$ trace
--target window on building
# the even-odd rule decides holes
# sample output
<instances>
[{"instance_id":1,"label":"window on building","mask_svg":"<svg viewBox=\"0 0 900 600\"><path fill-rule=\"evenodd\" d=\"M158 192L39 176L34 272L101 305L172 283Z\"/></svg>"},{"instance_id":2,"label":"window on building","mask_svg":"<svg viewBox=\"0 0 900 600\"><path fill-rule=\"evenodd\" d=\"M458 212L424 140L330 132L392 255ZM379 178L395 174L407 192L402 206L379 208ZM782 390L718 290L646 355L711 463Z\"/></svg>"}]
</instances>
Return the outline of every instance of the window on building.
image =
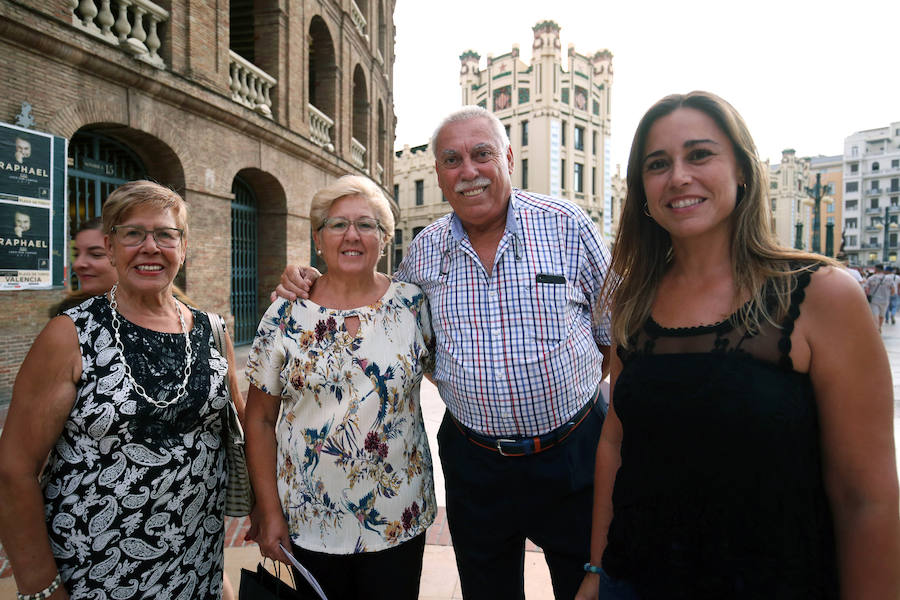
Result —
<instances>
[{"instance_id":1,"label":"window on building","mask_svg":"<svg viewBox=\"0 0 900 600\"><path fill-rule=\"evenodd\" d=\"M561 144L563 147L566 146L567 140L567 121L563 120L565 121L562 121L561 130Z\"/></svg>"},{"instance_id":2,"label":"window on building","mask_svg":"<svg viewBox=\"0 0 900 600\"><path fill-rule=\"evenodd\" d=\"M826 205L826 212L830 213L834 212L834 203L832 202L827 202Z\"/></svg>"},{"instance_id":3,"label":"window on building","mask_svg":"<svg viewBox=\"0 0 900 600\"><path fill-rule=\"evenodd\" d=\"M826 219L826 223L829 224L834 224L834 217L832 216L828 216Z\"/></svg>"},{"instance_id":4,"label":"window on building","mask_svg":"<svg viewBox=\"0 0 900 600\"><path fill-rule=\"evenodd\" d=\"M893 197L890 197L890 205L891 207L895 207L900 206L900 197L895 196L891 196Z\"/></svg>"},{"instance_id":5,"label":"window on building","mask_svg":"<svg viewBox=\"0 0 900 600\"><path fill-rule=\"evenodd\" d=\"M858 171L858 167L859 167L858 163L850 163L850 172L853 173L857 173Z\"/></svg>"},{"instance_id":6,"label":"window on building","mask_svg":"<svg viewBox=\"0 0 900 600\"><path fill-rule=\"evenodd\" d=\"M521 122L521 145L524 147L528 145L528 121L526 120Z\"/></svg>"},{"instance_id":7,"label":"window on building","mask_svg":"<svg viewBox=\"0 0 900 600\"><path fill-rule=\"evenodd\" d=\"M871 190L879 190L880 188L880 182L877 180L873 180L871 183Z\"/></svg>"},{"instance_id":8,"label":"window on building","mask_svg":"<svg viewBox=\"0 0 900 600\"><path fill-rule=\"evenodd\" d=\"M872 171L875 172L879 171L880 167L879 163L877 161L872 163Z\"/></svg>"},{"instance_id":9,"label":"window on building","mask_svg":"<svg viewBox=\"0 0 900 600\"><path fill-rule=\"evenodd\" d=\"M592 155L597 156L599 144L598 141L598 134L595 130L592 134Z\"/></svg>"},{"instance_id":10,"label":"window on building","mask_svg":"<svg viewBox=\"0 0 900 600\"><path fill-rule=\"evenodd\" d=\"M900 168L900 159L892 159L891 163L891 167L894 168Z\"/></svg>"},{"instance_id":11,"label":"window on building","mask_svg":"<svg viewBox=\"0 0 900 600\"><path fill-rule=\"evenodd\" d=\"M856 218L849 218L845 220L845 227L848 229L857 229L858 227L858 219Z\"/></svg>"},{"instance_id":12,"label":"window on building","mask_svg":"<svg viewBox=\"0 0 900 600\"><path fill-rule=\"evenodd\" d=\"M573 142L575 150L584 151L584 128L580 126L574 126L574 133Z\"/></svg>"},{"instance_id":13,"label":"window on building","mask_svg":"<svg viewBox=\"0 0 900 600\"><path fill-rule=\"evenodd\" d=\"M394 184L393 189L393 197L395 201L399 203L399 184Z\"/></svg>"},{"instance_id":14,"label":"window on building","mask_svg":"<svg viewBox=\"0 0 900 600\"><path fill-rule=\"evenodd\" d=\"M395 229L394 236L394 244L398 245L402 245L403 243L403 230L401 229Z\"/></svg>"},{"instance_id":15,"label":"window on building","mask_svg":"<svg viewBox=\"0 0 900 600\"><path fill-rule=\"evenodd\" d=\"M900 179L896 178L892 178L890 182L890 191L892 192L896 192L900 191Z\"/></svg>"},{"instance_id":16,"label":"window on building","mask_svg":"<svg viewBox=\"0 0 900 600\"><path fill-rule=\"evenodd\" d=\"M832 181L832 183L829 183L824 186L824 193L827 195L834 195L835 191L835 185Z\"/></svg>"},{"instance_id":17,"label":"window on building","mask_svg":"<svg viewBox=\"0 0 900 600\"><path fill-rule=\"evenodd\" d=\"M858 155L858 146L852 146L851 149L851 156L853 157L857 157Z\"/></svg>"},{"instance_id":18,"label":"window on building","mask_svg":"<svg viewBox=\"0 0 900 600\"><path fill-rule=\"evenodd\" d=\"M889 237L889 243L890 247L895 247L897 246L898 238L898 234L896 233L891 233Z\"/></svg>"},{"instance_id":19,"label":"window on building","mask_svg":"<svg viewBox=\"0 0 900 600\"><path fill-rule=\"evenodd\" d=\"M527 189L528 183L528 159L521 159L521 189Z\"/></svg>"},{"instance_id":20,"label":"window on building","mask_svg":"<svg viewBox=\"0 0 900 600\"><path fill-rule=\"evenodd\" d=\"M416 239L414 238L425 228L423 227L414 227L412 230L412 239Z\"/></svg>"},{"instance_id":21,"label":"window on building","mask_svg":"<svg viewBox=\"0 0 900 600\"><path fill-rule=\"evenodd\" d=\"M591 192L592 196L597 194L596 188L597 178L597 174L596 167L592 167L591 186Z\"/></svg>"},{"instance_id":22,"label":"window on building","mask_svg":"<svg viewBox=\"0 0 900 600\"><path fill-rule=\"evenodd\" d=\"M393 267L395 271L398 268L402 261L403 257L403 250L400 248L395 248L394 253L394 260Z\"/></svg>"},{"instance_id":23,"label":"window on building","mask_svg":"<svg viewBox=\"0 0 900 600\"><path fill-rule=\"evenodd\" d=\"M859 182L853 181L849 182L846 182L845 187L845 191L848 192L857 192L859 188Z\"/></svg>"},{"instance_id":24,"label":"window on building","mask_svg":"<svg viewBox=\"0 0 900 600\"><path fill-rule=\"evenodd\" d=\"M878 245L879 241L877 237L870 237L868 242L870 246ZM872 255L873 257L875 256L873 255Z\"/></svg>"},{"instance_id":25,"label":"window on building","mask_svg":"<svg viewBox=\"0 0 900 600\"><path fill-rule=\"evenodd\" d=\"M415 180L415 205L420 206L424 204L424 180Z\"/></svg>"},{"instance_id":26,"label":"window on building","mask_svg":"<svg viewBox=\"0 0 900 600\"><path fill-rule=\"evenodd\" d=\"M505 124L504 127L507 138L511 140L511 127L509 124Z\"/></svg>"},{"instance_id":27,"label":"window on building","mask_svg":"<svg viewBox=\"0 0 900 600\"><path fill-rule=\"evenodd\" d=\"M561 189L564 190L566 189L566 163L565 159L561 159Z\"/></svg>"},{"instance_id":28,"label":"window on building","mask_svg":"<svg viewBox=\"0 0 900 600\"><path fill-rule=\"evenodd\" d=\"M878 209L879 207L879 199L877 198L872 198L870 201L870 208L874 209Z\"/></svg>"},{"instance_id":29,"label":"window on building","mask_svg":"<svg viewBox=\"0 0 900 600\"><path fill-rule=\"evenodd\" d=\"M773 180L770 180L770 189L774 190L778 188L778 183L775 179L771 179Z\"/></svg>"},{"instance_id":30,"label":"window on building","mask_svg":"<svg viewBox=\"0 0 900 600\"><path fill-rule=\"evenodd\" d=\"M584 189L583 182L583 165L577 162L573 164L573 179L574 191L577 193L583 193Z\"/></svg>"},{"instance_id":31,"label":"window on building","mask_svg":"<svg viewBox=\"0 0 900 600\"><path fill-rule=\"evenodd\" d=\"M857 244L857 236L855 235L851 235L847 237L847 241L848 245L852 246L856 246Z\"/></svg>"},{"instance_id":32,"label":"window on building","mask_svg":"<svg viewBox=\"0 0 900 600\"><path fill-rule=\"evenodd\" d=\"M856 200L849 200L845 202L845 207L848 211L852 210L854 211L858 209L858 201Z\"/></svg>"}]
</instances>

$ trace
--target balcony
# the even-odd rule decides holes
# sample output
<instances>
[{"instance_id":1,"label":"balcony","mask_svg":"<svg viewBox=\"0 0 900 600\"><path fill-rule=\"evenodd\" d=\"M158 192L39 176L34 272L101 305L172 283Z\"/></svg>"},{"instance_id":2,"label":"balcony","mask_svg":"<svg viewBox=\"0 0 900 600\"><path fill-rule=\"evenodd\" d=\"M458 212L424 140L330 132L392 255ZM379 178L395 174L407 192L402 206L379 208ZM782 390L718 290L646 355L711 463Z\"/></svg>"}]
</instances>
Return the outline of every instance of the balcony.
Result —
<instances>
[{"instance_id":1,"label":"balcony","mask_svg":"<svg viewBox=\"0 0 900 600\"><path fill-rule=\"evenodd\" d=\"M349 1L351 19L356 27L360 35L368 42L369 40L366 30L367 23L365 18L354 0Z\"/></svg>"},{"instance_id":2,"label":"balcony","mask_svg":"<svg viewBox=\"0 0 900 600\"><path fill-rule=\"evenodd\" d=\"M365 160L366 154L366 149L364 145L353 137L351 137L351 161L354 166L367 173Z\"/></svg>"},{"instance_id":3,"label":"balcony","mask_svg":"<svg viewBox=\"0 0 900 600\"><path fill-rule=\"evenodd\" d=\"M236 53L229 50L230 67L229 86L232 92L232 100L245 106L267 117L272 118L270 91L278 81Z\"/></svg>"},{"instance_id":4,"label":"balcony","mask_svg":"<svg viewBox=\"0 0 900 600\"><path fill-rule=\"evenodd\" d=\"M864 243L859 246L863 250L879 250L882 248L882 244L878 243Z\"/></svg>"},{"instance_id":5,"label":"balcony","mask_svg":"<svg viewBox=\"0 0 900 600\"><path fill-rule=\"evenodd\" d=\"M73 24L87 33L112 45L118 46L138 59L160 69L164 69L166 65L158 53L161 43L158 33L159 26L169 20L169 12L148 0L101 0L99 9L95 0L69 0ZM114 16L114 9L118 16Z\"/></svg>"},{"instance_id":6,"label":"balcony","mask_svg":"<svg viewBox=\"0 0 900 600\"><path fill-rule=\"evenodd\" d=\"M865 190L865 195L868 196L878 196L882 194L883 193L881 189L879 188L871 188Z\"/></svg>"},{"instance_id":7,"label":"balcony","mask_svg":"<svg viewBox=\"0 0 900 600\"><path fill-rule=\"evenodd\" d=\"M872 208L873 207L869 207L864 210L866 215L878 215L883 214L883 209L878 207Z\"/></svg>"},{"instance_id":8,"label":"balcony","mask_svg":"<svg viewBox=\"0 0 900 600\"><path fill-rule=\"evenodd\" d=\"M331 152L335 151L331 136L331 130L334 124L334 121L314 106L308 103L309 115L309 122L310 136L313 142Z\"/></svg>"}]
</instances>

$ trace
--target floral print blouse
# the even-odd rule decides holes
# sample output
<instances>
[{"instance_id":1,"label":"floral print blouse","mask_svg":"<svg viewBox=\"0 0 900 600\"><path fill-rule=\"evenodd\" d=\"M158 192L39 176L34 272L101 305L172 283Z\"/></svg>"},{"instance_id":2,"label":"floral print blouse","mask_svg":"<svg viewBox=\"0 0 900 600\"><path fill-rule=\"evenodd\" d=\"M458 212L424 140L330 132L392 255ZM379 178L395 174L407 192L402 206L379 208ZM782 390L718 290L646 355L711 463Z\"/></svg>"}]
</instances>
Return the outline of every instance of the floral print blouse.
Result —
<instances>
[{"instance_id":1,"label":"floral print blouse","mask_svg":"<svg viewBox=\"0 0 900 600\"><path fill-rule=\"evenodd\" d=\"M344 310L324 308L308 300L279 300L271 305L262 319L248 359L247 376L250 382L266 394L281 397L282 407L276 428L278 492L293 543L307 550L335 554L381 551L418 536L433 522L436 510L431 458L420 406L420 384L424 371L430 371L433 364L433 338L428 307L423 291L413 284L393 281L384 296L371 306ZM356 336L349 335L343 320L354 316L360 319Z\"/></svg>"}]
</instances>

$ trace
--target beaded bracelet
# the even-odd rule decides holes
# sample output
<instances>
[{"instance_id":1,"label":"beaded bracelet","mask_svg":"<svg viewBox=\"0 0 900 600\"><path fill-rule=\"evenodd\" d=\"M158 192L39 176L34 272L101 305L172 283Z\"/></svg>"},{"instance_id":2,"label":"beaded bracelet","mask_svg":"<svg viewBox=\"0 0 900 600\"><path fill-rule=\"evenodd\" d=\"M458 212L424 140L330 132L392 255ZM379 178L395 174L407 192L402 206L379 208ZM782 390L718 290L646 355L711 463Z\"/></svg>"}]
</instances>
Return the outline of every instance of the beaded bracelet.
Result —
<instances>
[{"instance_id":1,"label":"beaded bracelet","mask_svg":"<svg viewBox=\"0 0 900 600\"><path fill-rule=\"evenodd\" d=\"M589 563L585 563L583 567L584 571L588 573L599 574L603 572L601 567L596 566Z\"/></svg>"},{"instance_id":2,"label":"beaded bracelet","mask_svg":"<svg viewBox=\"0 0 900 600\"><path fill-rule=\"evenodd\" d=\"M50 597L61 585L61 578L59 574L57 574L51 583L44 589L38 592L30 594L23 594L18 591L16 596L17 600L44 600Z\"/></svg>"}]
</instances>

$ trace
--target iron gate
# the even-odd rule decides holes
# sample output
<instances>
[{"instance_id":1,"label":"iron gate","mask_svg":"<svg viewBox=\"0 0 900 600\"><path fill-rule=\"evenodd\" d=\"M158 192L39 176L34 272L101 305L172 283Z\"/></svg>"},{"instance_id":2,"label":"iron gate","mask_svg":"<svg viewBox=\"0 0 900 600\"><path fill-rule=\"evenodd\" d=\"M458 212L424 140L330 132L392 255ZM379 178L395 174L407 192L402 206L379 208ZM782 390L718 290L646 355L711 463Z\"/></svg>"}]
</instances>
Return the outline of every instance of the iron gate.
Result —
<instances>
[{"instance_id":1,"label":"iron gate","mask_svg":"<svg viewBox=\"0 0 900 600\"><path fill-rule=\"evenodd\" d=\"M231 206L232 246L231 310L234 317L235 345L247 344L253 342L259 317L257 298L257 210L256 201L251 187L236 175L232 188L234 199Z\"/></svg>"}]
</instances>

